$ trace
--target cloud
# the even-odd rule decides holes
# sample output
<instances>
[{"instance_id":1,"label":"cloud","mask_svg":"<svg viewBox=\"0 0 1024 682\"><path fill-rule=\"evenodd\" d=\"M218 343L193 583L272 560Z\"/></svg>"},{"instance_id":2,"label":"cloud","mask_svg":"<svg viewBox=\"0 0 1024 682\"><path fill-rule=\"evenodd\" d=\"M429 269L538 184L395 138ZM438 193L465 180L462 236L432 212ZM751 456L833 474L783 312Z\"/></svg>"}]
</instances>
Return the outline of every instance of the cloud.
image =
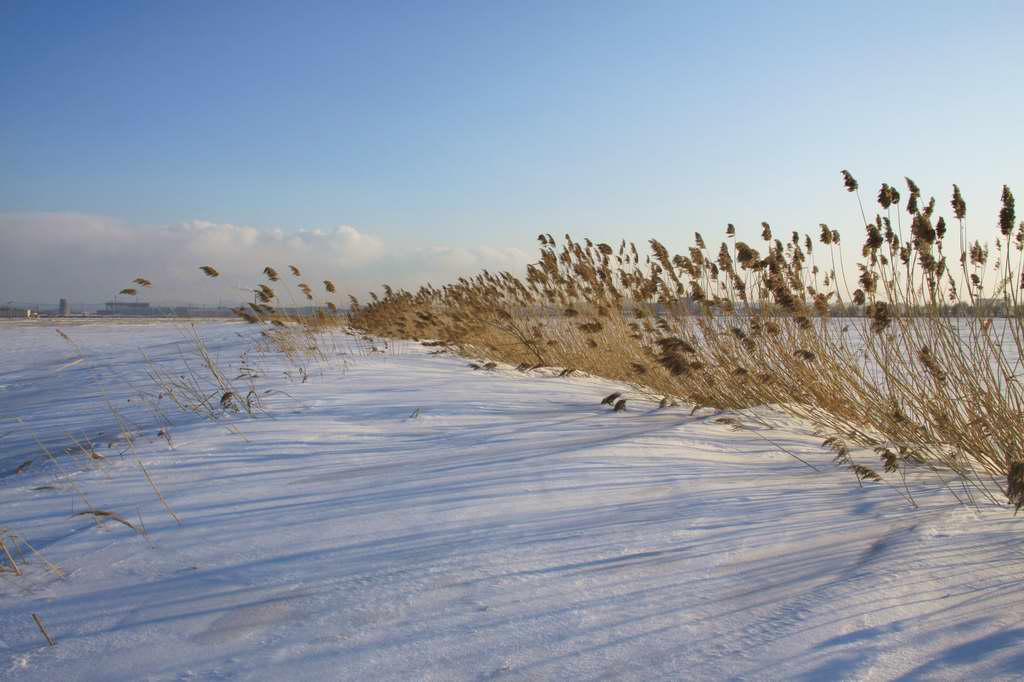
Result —
<instances>
[{"instance_id":1,"label":"cloud","mask_svg":"<svg viewBox=\"0 0 1024 682\"><path fill-rule=\"evenodd\" d=\"M169 226L144 228L110 217L71 213L0 213L0 304L8 300L23 302L54 302L62 296L76 302L102 302L141 275L155 283L144 295L151 301L237 302L247 296L243 289L258 282L263 268L269 264L284 273L292 263L302 270L303 280L317 286L324 279L333 279L342 295L351 293L363 298L366 291L385 283L410 289L428 281L438 285L483 269L521 271L530 259L524 251L483 246L474 248L442 246L408 248L343 224L332 228L287 231L196 220ZM222 275L216 280L205 279L197 269L202 265L213 265Z\"/></svg>"}]
</instances>

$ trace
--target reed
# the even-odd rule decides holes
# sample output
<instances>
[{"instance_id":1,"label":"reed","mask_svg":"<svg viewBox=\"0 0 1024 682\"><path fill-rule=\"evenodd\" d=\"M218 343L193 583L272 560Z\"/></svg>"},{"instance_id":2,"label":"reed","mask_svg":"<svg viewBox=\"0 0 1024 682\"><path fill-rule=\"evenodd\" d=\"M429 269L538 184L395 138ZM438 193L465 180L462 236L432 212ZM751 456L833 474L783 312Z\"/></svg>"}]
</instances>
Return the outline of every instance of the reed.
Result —
<instances>
[{"instance_id":1,"label":"reed","mask_svg":"<svg viewBox=\"0 0 1024 682\"><path fill-rule=\"evenodd\" d=\"M855 196L864 234L859 254L852 259L841 250L841 233L821 224L816 238L795 232L784 236L763 222L759 245L739 241L731 224L716 249L698 233L686 251L674 254L654 239L642 250L624 241L616 245L539 235L540 256L523 277L485 271L438 288L428 284L413 292L388 287L364 306L353 301L350 324L365 333L387 338L430 339L468 355L530 369L551 365L627 382L648 396L703 407L743 411L766 404L812 425L836 453L836 463L849 468L859 482L892 479L904 484L907 471L923 467L958 477L968 503L977 496L1024 506L1024 393L1017 377L1024 348L1024 307L1020 298L1024 280L1024 224L1017 224L1012 191L1004 186L993 247L967 241L967 205L958 186L953 185L948 222L932 197L926 201L916 183L907 178L905 194L886 182L878 191L874 218L865 209L857 179L844 169L842 186Z\"/></svg>"}]
</instances>

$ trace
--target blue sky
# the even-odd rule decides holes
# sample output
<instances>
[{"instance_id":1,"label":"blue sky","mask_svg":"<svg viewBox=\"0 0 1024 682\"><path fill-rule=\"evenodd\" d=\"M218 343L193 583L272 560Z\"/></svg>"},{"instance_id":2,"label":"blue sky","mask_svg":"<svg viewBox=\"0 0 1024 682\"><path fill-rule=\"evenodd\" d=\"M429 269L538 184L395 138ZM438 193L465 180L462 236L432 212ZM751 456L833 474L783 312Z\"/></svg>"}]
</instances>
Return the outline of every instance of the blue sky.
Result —
<instances>
[{"instance_id":1,"label":"blue sky","mask_svg":"<svg viewBox=\"0 0 1024 682\"><path fill-rule=\"evenodd\" d=\"M706 3L547 2L543 3L22 2L3 0L0 7L0 207L7 223L59 213L105 218L129 232L204 221L289 233L350 224L385 249L490 248L531 252L537 232L565 233L605 240L659 238L676 251L687 247L695 229L716 238L730 221L752 238L763 219L782 229L811 230L824 221L858 237L856 204L842 190L838 170L849 167L869 191L908 174L945 206L951 182L964 188L979 238L990 236L1002 183L1024 190L1024 95L1020 41L1024 3ZM0 281L0 298L24 298L16 282Z\"/></svg>"}]
</instances>

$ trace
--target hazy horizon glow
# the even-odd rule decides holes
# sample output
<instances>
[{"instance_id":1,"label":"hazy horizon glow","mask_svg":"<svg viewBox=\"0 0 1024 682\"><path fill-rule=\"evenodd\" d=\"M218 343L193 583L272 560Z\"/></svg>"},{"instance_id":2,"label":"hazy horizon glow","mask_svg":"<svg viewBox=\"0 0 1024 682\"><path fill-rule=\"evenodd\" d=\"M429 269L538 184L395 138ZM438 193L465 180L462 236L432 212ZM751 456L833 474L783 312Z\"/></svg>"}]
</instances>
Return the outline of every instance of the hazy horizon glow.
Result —
<instances>
[{"instance_id":1,"label":"hazy horizon glow","mask_svg":"<svg viewBox=\"0 0 1024 682\"><path fill-rule=\"evenodd\" d=\"M687 248L695 231L716 242L733 222L741 239L756 241L762 219L780 233L811 232L823 221L841 230L851 252L860 238L859 209L842 188L838 170L848 167L860 180L867 205L880 184L911 176L948 216L950 184L958 182L968 199L971 238L992 239L1002 184L1024 196L1024 138L1018 133L1024 94L1018 44L1024 4L935 2L917 7L870 2L826 7L818 3L460 3L157 3L13 2L0 8L0 301L103 300L141 274L161 283L153 298L216 300L194 269L208 262L231 273L238 286L252 286L264 264L285 267L292 258L357 295L386 281L406 287L491 269L518 269L535 255L535 237L540 232L606 241L659 239L675 252Z\"/></svg>"},{"instance_id":2,"label":"hazy horizon glow","mask_svg":"<svg viewBox=\"0 0 1024 682\"><path fill-rule=\"evenodd\" d=\"M349 293L365 300L365 292L385 284L411 288L427 282L442 284L459 272L518 270L529 260L527 254L515 248L412 247L395 244L347 225L295 231L274 230L204 221L189 221L171 226L142 228L108 217L68 213L43 214L0 214L0 234L5 234L5 279L23 284L28 296L0 300L52 304L62 297L74 303L97 303L110 300L138 276L152 281L152 288L137 288L143 300L233 304L252 299L251 288L265 280L261 270L269 264L282 274L284 281L278 293L284 305L306 305L306 300L296 287L299 282L308 282L321 302L328 299L347 307ZM214 279L205 277L198 267L211 264L221 275ZM339 288L336 296L327 296L322 285L327 278ZM301 278L290 275L289 264L300 268Z\"/></svg>"}]
</instances>

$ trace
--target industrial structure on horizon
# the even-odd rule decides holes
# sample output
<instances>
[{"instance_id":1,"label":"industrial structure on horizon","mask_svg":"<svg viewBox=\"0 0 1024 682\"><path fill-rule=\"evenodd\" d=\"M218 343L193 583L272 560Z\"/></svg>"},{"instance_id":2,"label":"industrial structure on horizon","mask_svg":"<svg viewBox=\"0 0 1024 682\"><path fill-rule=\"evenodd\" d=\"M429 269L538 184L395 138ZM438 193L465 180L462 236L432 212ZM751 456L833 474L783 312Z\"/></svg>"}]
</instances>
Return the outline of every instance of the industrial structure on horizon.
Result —
<instances>
[{"instance_id":1,"label":"industrial structure on horizon","mask_svg":"<svg viewBox=\"0 0 1024 682\"><path fill-rule=\"evenodd\" d=\"M109 301L103 304L79 303L72 305L69 299L63 297L55 304L10 302L0 305L0 319L24 320L29 319L64 317L90 317L94 316L113 317L233 317L232 307L223 304L215 305L186 304L166 305L134 301Z\"/></svg>"},{"instance_id":2,"label":"industrial structure on horizon","mask_svg":"<svg viewBox=\"0 0 1024 682\"><path fill-rule=\"evenodd\" d=\"M38 316L38 311L35 311L29 308L24 308L11 305L7 305L3 306L0 306L0 319L31 319Z\"/></svg>"}]
</instances>

